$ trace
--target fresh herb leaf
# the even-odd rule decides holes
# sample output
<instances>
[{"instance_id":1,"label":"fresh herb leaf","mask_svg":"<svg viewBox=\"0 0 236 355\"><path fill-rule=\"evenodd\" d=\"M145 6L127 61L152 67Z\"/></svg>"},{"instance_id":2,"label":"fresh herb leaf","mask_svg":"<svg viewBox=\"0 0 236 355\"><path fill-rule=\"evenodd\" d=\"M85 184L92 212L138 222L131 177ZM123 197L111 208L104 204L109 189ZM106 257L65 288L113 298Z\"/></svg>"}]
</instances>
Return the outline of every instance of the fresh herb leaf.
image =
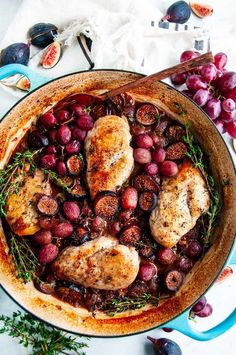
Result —
<instances>
[{"instance_id":1,"label":"fresh herb leaf","mask_svg":"<svg viewBox=\"0 0 236 355\"><path fill-rule=\"evenodd\" d=\"M70 189L63 181L54 171L47 169L42 169L42 172L50 179L48 180L53 180L57 185L63 188L66 192L71 193L72 193L71 187Z\"/></svg>"},{"instance_id":2,"label":"fresh herb leaf","mask_svg":"<svg viewBox=\"0 0 236 355\"><path fill-rule=\"evenodd\" d=\"M186 109L185 111L184 109L182 105L183 104L181 104L177 102L173 102L173 104L176 110L177 110L177 114L181 116L185 116L187 113Z\"/></svg>"},{"instance_id":3,"label":"fresh herb leaf","mask_svg":"<svg viewBox=\"0 0 236 355\"><path fill-rule=\"evenodd\" d=\"M106 303L104 308L103 311L110 316L114 316L118 313L123 312L129 310L133 310L142 308L148 304L150 303L151 304L157 306L159 302L159 296L157 297L153 296L150 294L145 293L143 296L137 297L136 298L122 297L112 299L107 302Z\"/></svg>"},{"instance_id":4,"label":"fresh herb leaf","mask_svg":"<svg viewBox=\"0 0 236 355\"><path fill-rule=\"evenodd\" d=\"M19 344L22 344L27 350L30 345L32 349L31 355L57 355L61 354L72 355L85 355L85 353L79 350L89 346L83 342L78 342L78 337L73 337L62 331L54 328L38 320L29 314L22 314L19 310L10 317L4 315L0 316L0 321L3 325L0 329L0 334L6 333L11 337L19 339Z\"/></svg>"},{"instance_id":5,"label":"fresh herb leaf","mask_svg":"<svg viewBox=\"0 0 236 355\"><path fill-rule=\"evenodd\" d=\"M30 247L25 239L19 236L15 236L11 231L8 236L9 238L9 245L10 253L12 256L17 278L21 279L25 283L31 281L38 280L37 274L37 270L39 266L38 260L33 252L31 247Z\"/></svg>"},{"instance_id":6,"label":"fresh herb leaf","mask_svg":"<svg viewBox=\"0 0 236 355\"><path fill-rule=\"evenodd\" d=\"M229 179L225 179L227 178L223 179L222 180L221 182L222 186L226 186L229 185Z\"/></svg>"},{"instance_id":7,"label":"fresh herb leaf","mask_svg":"<svg viewBox=\"0 0 236 355\"><path fill-rule=\"evenodd\" d=\"M207 218L202 218L202 223L204 231L204 247L207 248L209 247L211 235L212 235L212 231L215 225L216 219L221 209L221 203L214 179L208 172L208 168L204 160L204 154L200 146L195 142L194 137L189 130L189 125L185 124L186 134L183 138L184 142L187 144L188 148L186 155L193 163L194 167L197 167L201 172L205 180L208 190L210 194L210 206L205 216Z\"/></svg>"}]
</instances>

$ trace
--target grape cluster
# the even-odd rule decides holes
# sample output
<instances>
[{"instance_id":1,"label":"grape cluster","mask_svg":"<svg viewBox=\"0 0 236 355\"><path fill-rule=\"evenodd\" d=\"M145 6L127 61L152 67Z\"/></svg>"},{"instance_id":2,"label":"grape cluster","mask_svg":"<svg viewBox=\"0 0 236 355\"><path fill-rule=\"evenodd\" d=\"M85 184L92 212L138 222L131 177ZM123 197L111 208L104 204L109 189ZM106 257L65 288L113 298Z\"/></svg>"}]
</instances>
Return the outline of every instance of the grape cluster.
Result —
<instances>
[{"instance_id":1,"label":"grape cluster","mask_svg":"<svg viewBox=\"0 0 236 355\"><path fill-rule=\"evenodd\" d=\"M214 63L210 63L192 70L178 74L174 74L171 76L171 80L174 85L179 85L186 84L187 89L182 90L183 93L195 101L197 105L201 106L215 124L218 129L222 134L226 132L233 138L236 138L236 73L232 71L227 71L225 67L227 63L227 55L221 52L214 55ZM180 57L180 62L184 62L200 55L199 52L189 50L182 53Z\"/></svg>"}]
</instances>

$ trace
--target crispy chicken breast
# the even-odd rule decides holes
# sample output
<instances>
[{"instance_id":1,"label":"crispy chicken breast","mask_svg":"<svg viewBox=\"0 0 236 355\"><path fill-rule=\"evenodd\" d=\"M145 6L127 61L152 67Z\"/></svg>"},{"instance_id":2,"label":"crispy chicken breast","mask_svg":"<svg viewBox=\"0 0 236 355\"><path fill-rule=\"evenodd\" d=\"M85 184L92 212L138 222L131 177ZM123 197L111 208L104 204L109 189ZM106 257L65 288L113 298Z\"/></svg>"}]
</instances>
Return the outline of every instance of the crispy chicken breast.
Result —
<instances>
[{"instance_id":1,"label":"crispy chicken breast","mask_svg":"<svg viewBox=\"0 0 236 355\"><path fill-rule=\"evenodd\" d=\"M15 234L23 236L26 235L30 235L36 233L40 228L38 221L38 213L35 206L36 201L38 194L42 194L51 195L51 189L50 184L41 170L37 169L35 172L34 176L28 175L26 174L20 182L20 186L19 190L16 194L12 194L8 197L5 210L7 215L6 216L7 221L10 227Z\"/></svg>"},{"instance_id":2,"label":"crispy chicken breast","mask_svg":"<svg viewBox=\"0 0 236 355\"><path fill-rule=\"evenodd\" d=\"M130 145L131 136L129 130L129 126L125 117L111 115L107 116L101 117L96 121L92 130L88 132L85 142L85 148L87 163L87 180L91 196L93 199L97 193L101 191L108 190L114 191L126 181L130 175L133 168L134 161L133 158L133 150Z\"/></svg>"},{"instance_id":3,"label":"crispy chicken breast","mask_svg":"<svg viewBox=\"0 0 236 355\"><path fill-rule=\"evenodd\" d=\"M172 178L164 178L162 184L157 206L152 212L149 221L152 235L157 242L166 247L172 247L177 244L180 238L195 226L197 220L203 213L207 211L210 205L210 197L204 180L199 170L193 167L192 163L189 161L185 161L180 166L178 174Z\"/></svg>"},{"instance_id":4,"label":"crispy chicken breast","mask_svg":"<svg viewBox=\"0 0 236 355\"><path fill-rule=\"evenodd\" d=\"M122 245L120 245L117 239L112 237L102 237L86 242L80 246L70 246L63 250L54 262L52 267L56 275L61 279L68 280L82 285L86 287L90 287L98 289L109 290L115 290L128 287L134 280L138 274L139 266L139 258L138 253L135 248Z\"/></svg>"}]
</instances>

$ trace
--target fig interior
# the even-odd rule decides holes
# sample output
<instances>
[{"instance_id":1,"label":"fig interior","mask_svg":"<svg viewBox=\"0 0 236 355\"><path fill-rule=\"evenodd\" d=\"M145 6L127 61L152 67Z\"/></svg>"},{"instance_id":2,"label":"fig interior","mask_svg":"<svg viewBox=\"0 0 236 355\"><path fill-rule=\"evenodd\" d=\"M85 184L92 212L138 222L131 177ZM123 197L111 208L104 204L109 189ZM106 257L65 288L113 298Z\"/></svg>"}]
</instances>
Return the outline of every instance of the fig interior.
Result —
<instances>
[{"instance_id":1,"label":"fig interior","mask_svg":"<svg viewBox=\"0 0 236 355\"><path fill-rule=\"evenodd\" d=\"M125 93L104 101L95 95L77 94L65 98L40 117L18 146L5 170L12 173L7 181L11 182L2 213L5 231L17 276L24 282L33 281L36 288L76 307L81 306L93 312L100 310L111 316L124 310L140 308L148 304L156 306L161 298L171 297L181 286L195 263L202 258L209 247L212 223L207 212L212 207L212 195L217 193L208 168L207 158L191 134L191 127L185 126L169 117L158 107L148 102L137 102L129 94ZM31 266L29 271L22 265L21 250ZM114 121L117 125L117 136L113 143ZM113 149L119 150L114 155ZM194 160L200 158L200 163Z\"/></svg>"}]
</instances>

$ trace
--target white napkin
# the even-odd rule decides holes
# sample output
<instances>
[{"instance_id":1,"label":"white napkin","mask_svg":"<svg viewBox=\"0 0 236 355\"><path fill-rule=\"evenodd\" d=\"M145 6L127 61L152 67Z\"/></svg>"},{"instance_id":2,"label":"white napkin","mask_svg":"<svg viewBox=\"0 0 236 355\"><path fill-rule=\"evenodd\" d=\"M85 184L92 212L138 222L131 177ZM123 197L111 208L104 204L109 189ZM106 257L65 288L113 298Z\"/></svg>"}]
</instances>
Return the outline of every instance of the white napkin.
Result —
<instances>
[{"instance_id":1,"label":"white napkin","mask_svg":"<svg viewBox=\"0 0 236 355\"><path fill-rule=\"evenodd\" d=\"M123 0L49 0L24 0L0 44L0 49L16 42L27 42L27 32L31 26L38 22L49 22L55 24L59 29L59 39L63 40L63 51L62 58L56 66L48 70L44 69L40 64L43 51L31 45L31 58L28 65L44 76L53 78L76 71L89 69L89 65L76 39L76 32L65 39L65 30L69 34L68 25L78 29L78 34L85 33L93 40L91 56L95 64L94 68L112 68L130 70L149 74L174 64L178 61L179 54L184 50L193 49L196 38L203 36L205 32L203 28L181 32L159 28L159 22L164 14L163 9L167 8L167 1ZM18 90L10 89L10 93L19 96L25 95Z\"/></svg>"}]
</instances>

